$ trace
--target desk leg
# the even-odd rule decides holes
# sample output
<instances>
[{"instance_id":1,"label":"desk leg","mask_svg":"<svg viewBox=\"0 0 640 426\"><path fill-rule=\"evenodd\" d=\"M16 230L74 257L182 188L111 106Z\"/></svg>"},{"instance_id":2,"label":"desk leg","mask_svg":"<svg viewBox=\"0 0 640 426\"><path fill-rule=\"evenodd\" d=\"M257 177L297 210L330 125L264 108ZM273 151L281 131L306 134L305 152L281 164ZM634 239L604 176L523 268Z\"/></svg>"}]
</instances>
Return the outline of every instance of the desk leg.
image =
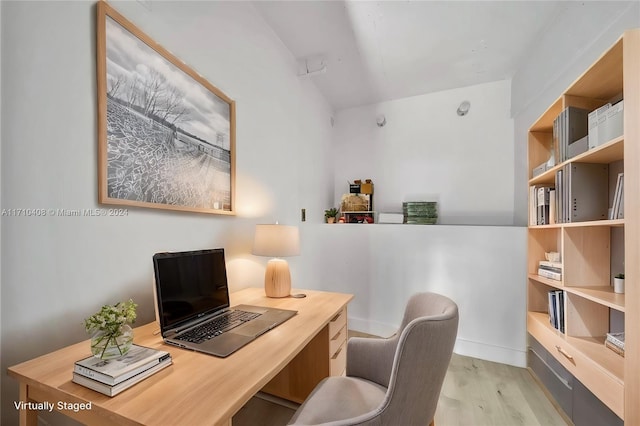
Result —
<instances>
[{"instance_id":1,"label":"desk leg","mask_svg":"<svg viewBox=\"0 0 640 426\"><path fill-rule=\"evenodd\" d=\"M37 422L38 414L37 410L25 409L20 410L19 418L20 426L37 426ZM30 400L28 396L28 385L24 383L20 383L20 401L29 402Z\"/></svg>"}]
</instances>

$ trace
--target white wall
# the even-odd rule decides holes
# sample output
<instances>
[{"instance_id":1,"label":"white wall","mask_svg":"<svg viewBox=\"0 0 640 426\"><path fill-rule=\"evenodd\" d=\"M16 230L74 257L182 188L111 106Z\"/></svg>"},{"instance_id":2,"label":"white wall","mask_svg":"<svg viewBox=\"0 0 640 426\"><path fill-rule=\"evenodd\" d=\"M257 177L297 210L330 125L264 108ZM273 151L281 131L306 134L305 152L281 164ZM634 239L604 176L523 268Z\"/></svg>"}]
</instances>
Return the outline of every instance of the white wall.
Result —
<instances>
[{"instance_id":1,"label":"white wall","mask_svg":"<svg viewBox=\"0 0 640 426\"><path fill-rule=\"evenodd\" d=\"M154 320L151 255L157 251L218 247L226 247L231 290L262 284L266 259L249 255L254 224L267 222L298 223L300 208L306 207L309 224L323 221L323 208L332 201L332 174L330 108L309 81L297 78L295 61L249 2L151 2L150 12L137 2L116 2L111 4L159 43L179 57L237 102L237 217L205 215L130 208L127 217L2 217L2 243L1 348L2 372L11 365L87 338L81 321L104 304L132 298L139 303L139 324ZM2 25L2 134L1 181L2 208L97 208L97 152L95 60L95 2L0 2ZM2 424L16 424L17 414L12 402L18 397L17 383L10 378L2 378ZM314 275L297 274L307 280L319 279ZM310 241L302 239L303 254Z\"/></svg>"},{"instance_id":2,"label":"white wall","mask_svg":"<svg viewBox=\"0 0 640 426\"><path fill-rule=\"evenodd\" d=\"M459 306L460 319L455 353L518 366L526 365L526 318L525 314L526 240L526 227L482 226L351 224L334 224L315 227L307 233L315 242L305 258L306 263L316 262L323 266L321 289L351 293L355 296L349 307L349 328L384 336L391 335L399 326L405 305L411 294L423 291L437 292L453 299Z\"/></svg>"},{"instance_id":3,"label":"white wall","mask_svg":"<svg viewBox=\"0 0 640 426\"><path fill-rule=\"evenodd\" d=\"M566 2L533 45L527 48L528 54L512 80L512 115L514 119L515 158L514 165L515 190L514 201L514 223L524 226L527 222L527 133L530 126L561 94L574 81L606 50L621 36L625 29L640 28L640 2L635 1L606 1Z\"/></svg>"},{"instance_id":4,"label":"white wall","mask_svg":"<svg viewBox=\"0 0 640 426\"><path fill-rule=\"evenodd\" d=\"M374 185L374 211L402 211L402 202L412 200L435 200L439 202L439 226L377 225L327 225L315 235L316 258L325 265L323 286L355 294L349 313L349 328L384 335L392 334L399 324L406 301L414 291L435 291L449 296L459 305L461 318L455 351L461 354L521 366L525 364L525 254L526 244L524 228L504 226L445 226L441 224L511 225L513 218L513 121L510 117L510 81L499 81L339 111L336 115L334 200L337 206L342 194L348 192L348 180L372 178ZM464 99L472 103L469 114L460 118L455 111ZM384 114L388 123L383 127L377 127L376 116Z\"/></svg>"},{"instance_id":5,"label":"white wall","mask_svg":"<svg viewBox=\"0 0 640 426\"><path fill-rule=\"evenodd\" d=\"M499 81L339 111L336 116L335 175L335 197L337 205L342 194L348 192L348 180L371 178L374 183L374 211L402 211L402 201L431 200L439 202L439 224L477 224L510 225L513 219L513 122L510 116L510 81ZM455 111L463 100L470 100L471 108L467 116L459 117ZM376 117L379 113L386 116L387 124L383 127L377 127Z\"/></svg>"}]
</instances>

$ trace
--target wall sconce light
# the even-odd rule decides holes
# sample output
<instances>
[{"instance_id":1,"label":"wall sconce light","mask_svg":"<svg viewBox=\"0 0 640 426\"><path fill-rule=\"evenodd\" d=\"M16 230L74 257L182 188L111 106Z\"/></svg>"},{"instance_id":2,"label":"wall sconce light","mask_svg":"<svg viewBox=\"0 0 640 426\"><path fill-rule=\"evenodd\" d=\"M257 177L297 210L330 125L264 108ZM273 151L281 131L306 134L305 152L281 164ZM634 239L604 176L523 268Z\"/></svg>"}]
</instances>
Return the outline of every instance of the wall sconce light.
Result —
<instances>
[{"instance_id":1,"label":"wall sconce light","mask_svg":"<svg viewBox=\"0 0 640 426\"><path fill-rule=\"evenodd\" d=\"M254 242L252 254L260 256L264 256L273 258L268 261L265 273L265 290L266 296L276 298L289 297L291 288L291 279L289 267L287 261L282 257L296 256L300 254L299 231L298 227L281 225L277 224L268 224L256 225Z\"/></svg>"},{"instance_id":2,"label":"wall sconce light","mask_svg":"<svg viewBox=\"0 0 640 426\"><path fill-rule=\"evenodd\" d=\"M463 101L460 105L457 110L457 114L460 116L464 116L469 112L470 108L470 102L468 101Z\"/></svg>"}]
</instances>

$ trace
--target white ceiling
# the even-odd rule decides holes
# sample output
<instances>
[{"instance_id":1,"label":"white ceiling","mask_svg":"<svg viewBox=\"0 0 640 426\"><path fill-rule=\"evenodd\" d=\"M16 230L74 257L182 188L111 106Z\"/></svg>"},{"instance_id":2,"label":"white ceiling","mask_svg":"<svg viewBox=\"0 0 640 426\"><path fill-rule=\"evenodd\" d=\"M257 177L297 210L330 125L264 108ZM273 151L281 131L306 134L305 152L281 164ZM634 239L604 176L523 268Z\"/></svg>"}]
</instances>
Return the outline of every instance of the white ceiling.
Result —
<instances>
[{"instance_id":1,"label":"white ceiling","mask_svg":"<svg viewBox=\"0 0 640 426\"><path fill-rule=\"evenodd\" d=\"M528 48L563 6L561 1L412 1L398 0L376 1L268 1L254 1L255 6L285 45L300 62L299 72L320 70L325 65L327 71L300 78L311 78L335 110L505 79L512 77Z\"/></svg>"}]
</instances>

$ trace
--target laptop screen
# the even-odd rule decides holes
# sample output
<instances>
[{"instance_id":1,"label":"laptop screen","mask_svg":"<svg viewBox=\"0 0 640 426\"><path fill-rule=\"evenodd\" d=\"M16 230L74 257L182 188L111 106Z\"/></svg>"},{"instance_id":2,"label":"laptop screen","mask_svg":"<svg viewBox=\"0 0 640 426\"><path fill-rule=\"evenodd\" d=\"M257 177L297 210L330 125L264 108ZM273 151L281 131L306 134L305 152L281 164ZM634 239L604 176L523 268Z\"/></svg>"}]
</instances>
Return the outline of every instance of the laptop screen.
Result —
<instances>
[{"instance_id":1,"label":"laptop screen","mask_svg":"<svg viewBox=\"0 0 640 426\"><path fill-rule=\"evenodd\" d=\"M229 301L224 248L194 251L167 253L158 253L153 256L158 314L162 331L177 327L187 322L225 308L229 307Z\"/></svg>"}]
</instances>

